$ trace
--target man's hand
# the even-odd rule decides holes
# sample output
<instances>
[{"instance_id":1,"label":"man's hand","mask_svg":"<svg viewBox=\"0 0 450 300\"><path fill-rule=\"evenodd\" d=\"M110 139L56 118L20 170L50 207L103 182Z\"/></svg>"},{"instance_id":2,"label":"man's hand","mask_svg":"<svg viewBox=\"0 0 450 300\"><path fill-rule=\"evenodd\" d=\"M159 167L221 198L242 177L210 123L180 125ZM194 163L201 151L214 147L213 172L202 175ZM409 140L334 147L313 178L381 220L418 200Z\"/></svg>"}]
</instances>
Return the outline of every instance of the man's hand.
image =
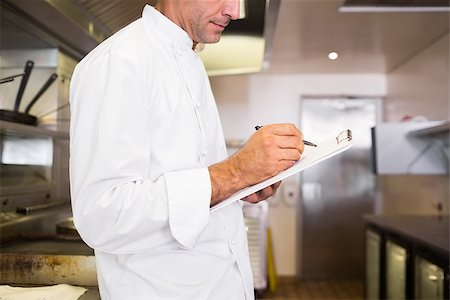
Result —
<instances>
[{"instance_id":1,"label":"man's hand","mask_svg":"<svg viewBox=\"0 0 450 300\"><path fill-rule=\"evenodd\" d=\"M255 184L274 176L280 172L292 166L300 157L304 147L303 142L303 135L293 124L278 124L276 125L268 125L263 127L254 133L244 147L231 157L236 166L242 181L248 186Z\"/></svg>"},{"instance_id":2,"label":"man's hand","mask_svg":"<svg viewBox=\"0 0 450 300\"><path fill-rule=\"evenodd\" d=\"M222 162L209 167L212 187L211 207L236 192L244 188L258 183L276 175L282 171L290 167L299 159L304 148L303 141L303 135L293 124L277 124L273 125L266 125L254 133L246 144L241 149L228 159ZM257 198L263 198L274 192L264 189L245 201L251 202Z\"/></svg>"},{"instance_id":3,"label":"man's hand","mask_svg":"<svg viewBox=\"0 0 450 300\"><path fill-rule=\"evenodd\" d=\"M275 194L276 190L280 187L281 181L278 182L267 187L255 193L251 194L247 196L240 200L245 201L251 203L257 203L261 201L266 199Z\"/></svg>"}]
</instances>

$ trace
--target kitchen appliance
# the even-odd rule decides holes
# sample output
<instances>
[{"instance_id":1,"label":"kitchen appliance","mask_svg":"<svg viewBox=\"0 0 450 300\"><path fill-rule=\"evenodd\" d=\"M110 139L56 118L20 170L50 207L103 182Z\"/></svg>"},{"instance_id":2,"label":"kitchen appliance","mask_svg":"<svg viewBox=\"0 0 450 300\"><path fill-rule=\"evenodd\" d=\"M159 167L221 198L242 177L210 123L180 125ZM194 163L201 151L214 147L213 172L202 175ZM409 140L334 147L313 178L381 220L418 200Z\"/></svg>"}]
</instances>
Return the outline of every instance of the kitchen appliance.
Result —
<instances>
[{"instance_id":1,"label":"kitchen appliance","mask_svg":"<svg viewBox=\"0 0 450 300\"><path fill-rule=\"evenodd\" d=\"M0 238L2 242L13 239L21 234L40 233L51 234L56 233L56 222L60 219L66 218L71 216L69 201L69 185L68 156L69 138L67 133L49 130L42 128L10 122L0 120L0 226Z\"/></svg>"},{"instance_id":2,"label":"kitchen appliance","mask_svg":"<svg viewBox=\"0 0 450 300\"><path fill-rule=\"evenodd\" d=\"M69 195L68 148L69 137L67 133L12 122L0 121L0 229L1 250L0 255L0 284L23 286L49 285L62 283L83 286L89 288L89 294L94 297L81 299L99 299L97 285L94 251L82 241L73 224Z\"/></svg>"}]
</instances>

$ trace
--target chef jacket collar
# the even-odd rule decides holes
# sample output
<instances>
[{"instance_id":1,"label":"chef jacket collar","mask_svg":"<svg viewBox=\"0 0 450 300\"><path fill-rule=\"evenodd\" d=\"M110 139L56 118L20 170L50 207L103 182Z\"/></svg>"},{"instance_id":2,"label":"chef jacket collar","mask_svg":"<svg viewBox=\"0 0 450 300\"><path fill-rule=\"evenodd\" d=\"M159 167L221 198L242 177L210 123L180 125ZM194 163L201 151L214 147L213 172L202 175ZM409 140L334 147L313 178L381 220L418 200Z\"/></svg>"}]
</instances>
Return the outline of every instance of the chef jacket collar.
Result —
<instances>
[{"instance_id":1,"label":"chef jacket collar","mask_svg":"<svg viewBox=\"0 0 450 300\"><path fill-rule=\"evenodd\" d=\"M142 16L151 23L151 25L155 26L156 30L163 35L165 40L174 46L177 46L184 49L185 48L192 50L193 42L189 35L184 30L169 19L160 12L150 5L145 5Z\"/></svg>"}]
</instances>

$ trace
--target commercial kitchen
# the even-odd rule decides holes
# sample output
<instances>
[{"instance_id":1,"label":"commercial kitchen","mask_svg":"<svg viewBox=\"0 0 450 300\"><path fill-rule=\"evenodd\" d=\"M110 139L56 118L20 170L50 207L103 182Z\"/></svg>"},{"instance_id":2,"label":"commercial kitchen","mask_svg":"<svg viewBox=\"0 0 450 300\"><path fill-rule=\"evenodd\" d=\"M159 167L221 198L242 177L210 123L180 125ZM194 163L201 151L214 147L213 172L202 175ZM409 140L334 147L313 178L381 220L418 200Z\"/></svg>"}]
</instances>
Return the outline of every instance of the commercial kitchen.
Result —
<instances>
[{"instance_id":1,"label":"commercial kitchen","mask_svg":"<svg viewBox=\"0 0 450 300\"><path fill-rule=\"evenodd\" d=\"M351 129L353 147L285 179L275 195L257 204L242 203L256 299L449 299L449 220L450 198L449 180L450 60L450 1L406 0L242 0L240 17L226 28L219 43L206 45L197 51L205 66L221 119L228 155L237 152L255 131L255 126L278 123L294 123L309 141L319 142L346 129ZM103 41L140 16L145 5L155 5L156 0L1 0L0 8L0 299L15 299L7 291L33 296L35 289L63 285L82 288L79 296L62 295L68 299L100 299L94 251L80 237L72 220L69 172L70 114L69 89L73 72L78 62Z\"/></svg>"}]
</instances>

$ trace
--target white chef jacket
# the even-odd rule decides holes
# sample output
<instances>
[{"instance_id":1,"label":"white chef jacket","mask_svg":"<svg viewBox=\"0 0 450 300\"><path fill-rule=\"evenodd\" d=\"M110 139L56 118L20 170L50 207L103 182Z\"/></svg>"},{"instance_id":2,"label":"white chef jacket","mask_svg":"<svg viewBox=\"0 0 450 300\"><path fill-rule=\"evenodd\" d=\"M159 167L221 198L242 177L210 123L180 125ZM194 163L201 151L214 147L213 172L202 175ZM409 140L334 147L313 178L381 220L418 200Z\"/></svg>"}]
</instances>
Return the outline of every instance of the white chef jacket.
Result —
<instances>
[{"instance_id":1,"label":"white chef jacket","mask_svg":"<svg viewBox=\"0 0 450 300\"><path fill-rule=\"evenodd\" d=\"M122 29L93 50L77 65L72 78L70 90L71 110L70 170L72 202L75 225L84 241L95 250L100 293L103 299L253 299L253 284L245 229L241 205L237 202L210 213L211 186L208 166L226 158L225 143L215 102L203 64L192 48L192 42L187 33L152 7L146 5L141 18Z\"/></svg>"}]
</instances>

